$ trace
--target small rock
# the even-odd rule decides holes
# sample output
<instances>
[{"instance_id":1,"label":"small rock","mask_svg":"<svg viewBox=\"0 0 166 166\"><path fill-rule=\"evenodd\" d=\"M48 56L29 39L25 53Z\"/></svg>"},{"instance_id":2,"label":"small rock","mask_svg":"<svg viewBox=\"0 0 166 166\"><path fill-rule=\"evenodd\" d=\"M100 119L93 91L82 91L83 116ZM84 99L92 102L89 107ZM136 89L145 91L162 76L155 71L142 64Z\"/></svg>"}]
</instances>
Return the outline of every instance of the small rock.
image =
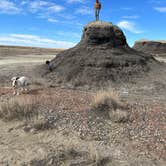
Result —
<instances>
[{"instance_id":1,"label":"small rock","mask_svg":"<svg viewBox=\"0 0 166 166\"><path fill-rule=\"evenodd\" d=\"M118 123L124 123L128 121L129 119L129 115L128 111L124 110L122 110L118 109L114 111L110 111L109 114L111 121Z\"/></svg>"},{"instance_id":2,"label":"small rock","mask_svg":"<svg viewBox=\"0 0 166 166\"><path fill-rule=\"evenodd\" d=\"M31 128L30 126L26 126L23 128L24 132L30 132Z\"/></svg>"}]
</instances>

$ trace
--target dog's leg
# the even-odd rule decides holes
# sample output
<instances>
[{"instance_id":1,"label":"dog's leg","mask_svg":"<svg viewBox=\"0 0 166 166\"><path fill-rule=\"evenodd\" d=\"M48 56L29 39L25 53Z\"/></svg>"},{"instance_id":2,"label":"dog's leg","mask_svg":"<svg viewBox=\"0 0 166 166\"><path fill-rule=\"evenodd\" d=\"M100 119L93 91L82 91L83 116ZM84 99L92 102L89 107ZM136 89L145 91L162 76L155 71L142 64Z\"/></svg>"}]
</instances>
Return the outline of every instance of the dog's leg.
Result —
<instances>
[{"instance_id":1,"label":"dog's leg","mask_svg":"<svg viewBox=\"0 0 166 166\"><path fill-rule=\"evenodd\" d=\"M20 88L17 88L17 92L16 95L18 96L20 93Z\"/></svg>"},{"instance_id":2,"label":"dog's leg","mask_svg":"<svg viewBox=\"0 0 166 166\"><path fill-rule=\"evenodd\" d=\"M26 87L25 85L25 92L28 93L30 89L28 84Z\"/></svg>"},{"instance_id":3,"label":"dog's leg","mask_svg":"<svg viewBox=\"0 0 166 166\"><path fill-rule=\"evenodd\" d=\"M17 93L15 88L13 88L13 95L17 95L15 94Z\"/></svg>"},{"instance_id":4,"label":"dog's leg","mask_svg":"<svg viewBox=\"0 0 166 166\"><path fill-rule=\"evenodd\" d=\"M18 96L20 94L18 90L16 94Z\"/></svg>"}]
</instances>

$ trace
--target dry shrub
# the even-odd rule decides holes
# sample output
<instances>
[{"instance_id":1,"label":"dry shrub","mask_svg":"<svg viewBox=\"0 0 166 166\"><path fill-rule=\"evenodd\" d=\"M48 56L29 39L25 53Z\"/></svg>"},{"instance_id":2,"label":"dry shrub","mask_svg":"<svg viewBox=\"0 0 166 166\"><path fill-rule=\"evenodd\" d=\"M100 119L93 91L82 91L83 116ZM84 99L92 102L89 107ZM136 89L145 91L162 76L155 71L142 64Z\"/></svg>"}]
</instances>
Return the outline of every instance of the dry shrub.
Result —
<instances>
[{"instance_id":1,"label":"dry shrub","mask_svg":"<svg viewBox=\"0 0 166 166\"><path fill-rule=\"evenodd\" d=\"M6 121L17 120L30 120L33 116L38 115L37 106L37 104L33 103L26 103L26 101L25 101L21 103L16 100L13 99L11 100L0 104L0 118Z\"/></svg>"},{"instance_id":2,"label":"dry shrub","mask_svg":"<svg viewBox=\"0 0 166 166\"><path fill-rule=\"evenodd\" d=\"M99 161L100 157L99 158L99 154L96 147L92 142L89 146L89 157L91 161L97 165L97 161Z\"/></svg>"},{"instance_id":3,"label":"dry shrub","mask_svg":"<svg viewBox=\"0 0 166 166\"><path fill-rule=\"evenodd\" d=\"M105 154L101 151L98 149L97 150L97 146L95 144L91 143L90 142L89 149L89 158L91 162L92 160L93 165L97 166L108 165L109 162L110 164L111 158L109 154L109 156Z\"/></svg>"},{"instance_id":4,"label":"dry shrub","mask_svg":"<svg viewBox=\"0 0 166 166\"><path fill-rule=\"evenodd\" d=\"M126 122L129 118L129 112L127 110L127 105L121 101L118 95L115 91L108 89L110 90L104 90L97 92L95 96L94 95L94 100L92 104L92 109L96 111L106 113L106 115L108 115L113 122Z\"/></svg>"},{"instance_id":5,"label":"dry shrub","mask_svg":"<svg viewBox=\"0 0 166 166\"><path fill-rule=\"evenodd\" d=\"M120 101L118 94L114 91L109 89L110 90L102 90L96 93L94 97L93 104L92 102L92 107L96 108L95 109L95 110L102 111L107 111L111 110L122 109L126 107L125 104Z\"/></svg>"},{"instance_id":6,"label":"dry shrub","mask_svg":"<svg viewBox=\"0 0 166 166\"><path fill-rule=\"evenodd\" d=\"M112 121L118 123L124 123L130 120L130 116L128 111L126 110L120 110L118 109L114 111L109 111L109 116L111 120Z\"/></svg>"},{"instance_id":7,"label":"dry shrub","mask_svg":"<svg viewBox=\"0 0 166 166\"><path fill-rule=\"evenodd\" d=\"M50 122L52 121L49 121L49 119L47 119L43 116L39 115L41 116L30 124L32 126L30 127L36 130L36 131L40 131L52 129L54 128L54 121Z\"/></svg>"}]
</instances>

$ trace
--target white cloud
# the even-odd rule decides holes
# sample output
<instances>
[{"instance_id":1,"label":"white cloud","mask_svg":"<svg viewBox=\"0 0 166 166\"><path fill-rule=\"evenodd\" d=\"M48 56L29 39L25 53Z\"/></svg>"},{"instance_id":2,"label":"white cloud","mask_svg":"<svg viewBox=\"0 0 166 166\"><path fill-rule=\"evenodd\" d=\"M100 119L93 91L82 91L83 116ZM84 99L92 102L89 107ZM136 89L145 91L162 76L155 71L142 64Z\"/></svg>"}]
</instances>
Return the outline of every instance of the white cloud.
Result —
<instances>
[{"instance_id":1,"label":"white cloud","mask_svg":"<svg viewBox=\"0 0 166 166\"><path fill-rule=\"evenodd\" d=\"M55 40L46 38L41 38L43 37L38 36L23 34L10 34L6 36L0 36L0 44L9 45L13 45L30 46L44 47L61 48L69 48L74 46L75 44L75 43L64 41Z\"/></svg>"},{"instance_id":2,"label":"white cloud","mask_svg":"<svg viewBox=\"0 0 166 166\"><path fill-rule=\"evenodd\" d=\"M140 17L137 15L125 15L127 16L122 16L122 18L129 19L136 19Z\"/></svg>"},{"instance_id":3,"label":"white cloud","mask_svg":"<svg viewBox=\"0 0 166 166\"><path fill-rule=\"evenodd\" d=\"M59 22L58 20L50 18L48 18L48 22L56 23Z\"/></svg>"},{"instance_id":4,"label":"white cloud","mask_svg":"<svg viewBox=\"0 0 166 166\"><path fill-rule=\"evenodd\" d=\"M162 13L166 13L166 7L154 7L154 9Z\"/></svg>"},{"instance_id":5,"label":"white cloud","mask_svg":"<svg viewBox=\"0 0 166 166\"><path fill-rule=\"evenodd\" d=\"M135 23L125 20L122 21L117 24L117 25L122 28L133 33L140 34L138 33L142 33L142 31L138 30L136 27Z\"/></svg>"},{"instance_id":6,"label":"white cloud","mask_svg":"<svg viewBox=\"0 0 166 166\"><path fill-rule=\"evenodd\" d=\"M23 5L25 5L30 2L27 0L21 0L20 4Z\"/></svg>"},{"instance_id":7,"label":"white cloud","mask_svg":"<svg viewBox=\"0 0 166 166\"><path fill-rule=\"evenodd\" d=\"M31 2L29 4L31 10L33 11L37 11L45 7L47 7L51 5L52 5L52 3L40 0L35 1Z\"/></svg>"},{"instance_id":8,"label":"white cloud","mask_svg":"<svg viewBox=\"0 0 166 166\"><path fill-rule=\"evenodd\" d=\"M84 15L91 14L92 14L92 9L86 6L82 6L82 7L77 9L76 12L78 14Z\"/></svg>"},{"instance_id":9,"label":"white cloud","mask_svg":"<svg viewBox=\"0 0 166 166\"><path fill-rule=\"evenodd\" d=\"M67 3L84 3L85 0L67 0Z\"/></svg>"},{"instance_id":10,"label":"white cloud","mask_svg":"<svg viewBox=\"0 0 166 166\"><path fill-rule=\"evenodd\" d=\"M43 0L35 0L33 1L27 1L30 2L26 4L29 12L33 13L35 14L37 18L41 19L45 19L50 22L55 23L55 22L59 22L59 20L53 19L51 18L57 16L57 14L61 14L62 11L65 10L65 7L62 6L55 3Z\"/></svg>"},{"instance_id":11,"label":"white cloud","mask_svg":"<svg viewBox=\"0 0 166 166\"><path fill-rule=\"evenodd\" d=\"M51 2L39 0L35 0L37 1L34 1L30 3L29 4L29 8L32 13L33 11L33 13L42 11L43 12L53 13L60 12L65 9L64 7Z\"/></svg>"},{"instance_id":12,"label":"white cloud","mask_svg":"<svg viewBox=\"0 0 166 166\"><path fill-rule=\"evenodd\" d=\"M47 12L51 13L55 13L60 12L65 9L63 6L57 5L52 5L54 6L50 6L47 10Z\"/></svg>"},{"instance_id":13,"label":"white cloud","mask_svg":"<svg viewBox=\"0 0 166 166\"><path fill-rule=\"evenodd\" d=\"M17 7L18 6L14 3L8 0L1 0L0 3L0 13L11 14L17 14L21 12L21 9Z\"/></svg>"}]
</instances>

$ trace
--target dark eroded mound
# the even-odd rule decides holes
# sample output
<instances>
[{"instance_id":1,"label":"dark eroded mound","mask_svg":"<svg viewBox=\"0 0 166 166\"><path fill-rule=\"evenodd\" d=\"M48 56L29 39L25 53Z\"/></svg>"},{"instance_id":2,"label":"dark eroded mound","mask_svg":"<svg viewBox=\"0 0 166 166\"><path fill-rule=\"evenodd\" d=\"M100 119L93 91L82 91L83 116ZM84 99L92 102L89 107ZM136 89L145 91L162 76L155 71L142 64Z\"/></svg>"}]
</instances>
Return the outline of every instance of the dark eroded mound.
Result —
<instances>
[{"instance_id":1,"label":"dark eroded mound","mask_svg":"<svg viewBox=\"0 0 166 166\"><path fill-rule=\"evenodd\" d=\"M56 58L51 61L55 67L54 71L46 76L47 78L51 79L55 82L62 83L71 83L76 86L81 86L85 85L94 86L99 86L104 85L111 81L121 81L128 80L137 74L143 73L150 70L151 66L157 64L153 57L143 53L137 51L129 47L126 41L126 39L121 29L111 23L98 21L96 22L92 22L85 26L83 32L82 38L80 42L73 48L64 51L58 54Z\"/></svg>"},{"instance_id":2,"label":"dark eroded mound","mask_svg":"<svg viewBox=\"0 0 166 166\"><path fill-rule=\"evenodd\" d=\"M154 55L158 54L160 55L165 54L166 56L166 40L165 42L163 41L164 42L154 41L136 41L133 47L135 49L139 51L141 51L147 53L154 54Z\"/></svg>"}]
</instances>

